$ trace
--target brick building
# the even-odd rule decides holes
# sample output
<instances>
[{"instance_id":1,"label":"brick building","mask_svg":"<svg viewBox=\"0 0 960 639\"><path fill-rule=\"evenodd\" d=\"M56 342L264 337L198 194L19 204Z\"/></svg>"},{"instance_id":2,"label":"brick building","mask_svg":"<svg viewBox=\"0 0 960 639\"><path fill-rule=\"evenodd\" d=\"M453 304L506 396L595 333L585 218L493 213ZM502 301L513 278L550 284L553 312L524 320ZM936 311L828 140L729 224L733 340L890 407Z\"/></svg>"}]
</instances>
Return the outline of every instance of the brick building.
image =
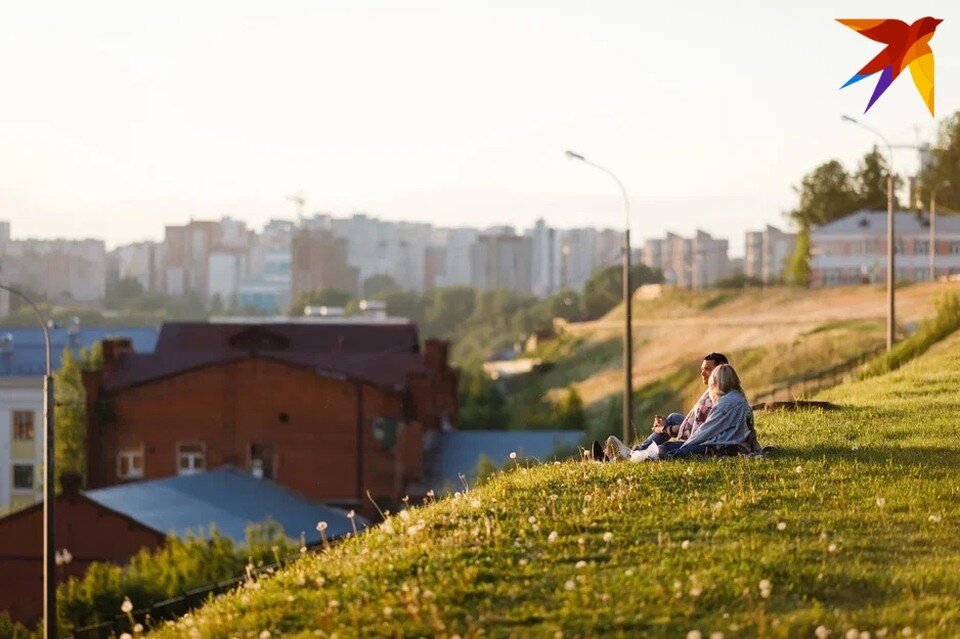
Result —
<instances>
[{"instance_id":1,"label":"brick building","mask_svg":"<svg viewBox=\"0 0 960 639\"><path fill-rule=\"evenodd\" d=\"M306 229L294 236L291 245L292 261L291 299L296 299L301 293L317 289L337 289L354 295L359 291L358 269L348 265L349 251L349 243L345 238L337 237L330 231Z\"/></svg>"},{"instance_id":2,"label":"brick building","mask_svg":"<svg viewBox=\"0 0 960 639\"><path fill-rule=\"evenodd\" d=\"M332 503L365 507L367 490L378 500L395 501L407 494L415 495L423 473L423 456L438 431L456 425L458 372L448 366L448 344L429 339L421 352L416 327L409 323L299 323L168 323L163 326L154 353L135 354L126 339L104 341L104 370L86 375L88 410L88 485L92 487L191 473L229 463L316 499Z\"/></svg>"},{"instance_id":3,"label":"brick building","mask_svg":"<svg viewBox=\"0 0 960 639\"><path fill-rule=\"evenodd\" d=\"M56 497L56 524L55 537L57 550L67 549L72 556L71 561L58 569L58 582L70 577L81 577L94 561L124 563L142 548L157 548L165 542L165 532L153 529L133 519L127 515L106 507L79 492L80 476L66 476L62 481L62 493ZM0 610L7 610L13 620L30 623L42 614L42 589L43 509L41 502L0 519L0 599Z\"/></svg>"}]
</instances>

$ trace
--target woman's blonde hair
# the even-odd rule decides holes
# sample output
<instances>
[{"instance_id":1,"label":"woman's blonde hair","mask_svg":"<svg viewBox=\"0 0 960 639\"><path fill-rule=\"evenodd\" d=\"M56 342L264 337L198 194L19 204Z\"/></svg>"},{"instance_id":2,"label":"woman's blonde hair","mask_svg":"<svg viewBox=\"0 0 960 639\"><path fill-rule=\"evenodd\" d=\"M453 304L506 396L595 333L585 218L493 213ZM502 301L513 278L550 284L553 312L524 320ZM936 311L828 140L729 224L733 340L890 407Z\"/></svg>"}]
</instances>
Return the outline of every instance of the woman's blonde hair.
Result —
<instances>
[{"instance_id":1,"label":"woman's blonde hair","mask_svg":"<svg viewBox=\"0 0 960 639\"><path fill-rule=\"evenodd\" d=\"M743 392L740 379L733 367L728 364L721 364L712 371L708 381L708 387L711 398L714 402L722 396L730 392L735 391Z\"/></svg>"}]
</instances>

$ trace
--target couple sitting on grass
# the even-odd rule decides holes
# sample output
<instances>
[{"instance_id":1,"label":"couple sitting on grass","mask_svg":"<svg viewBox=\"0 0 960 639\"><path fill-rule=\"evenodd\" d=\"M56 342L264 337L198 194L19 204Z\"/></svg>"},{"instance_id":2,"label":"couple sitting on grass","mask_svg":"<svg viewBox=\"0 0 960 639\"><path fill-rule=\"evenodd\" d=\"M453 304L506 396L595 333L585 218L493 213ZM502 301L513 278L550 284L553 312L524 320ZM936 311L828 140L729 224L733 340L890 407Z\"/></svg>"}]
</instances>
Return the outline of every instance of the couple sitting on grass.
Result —
<instances>
[{"instance_id":1,"label":"couple sitting on grass","mask_svg":"<svg viewBox=\"0 0 960 639\"><path fill-rule=\"evenodd\" d=\"M663 459L697 457L751 455L762 452L757 440L752 410L744 394L739 377L724 355L711 352L702 361L700 375L707 389L686 417L678 413L673 413L664 418L660 415L655 416L652 435L632 449L615 437L609 437L605 448L594 442L592 452L593 459L606 461L627 460L635 462Z\"/></svg>"}]
</instances>

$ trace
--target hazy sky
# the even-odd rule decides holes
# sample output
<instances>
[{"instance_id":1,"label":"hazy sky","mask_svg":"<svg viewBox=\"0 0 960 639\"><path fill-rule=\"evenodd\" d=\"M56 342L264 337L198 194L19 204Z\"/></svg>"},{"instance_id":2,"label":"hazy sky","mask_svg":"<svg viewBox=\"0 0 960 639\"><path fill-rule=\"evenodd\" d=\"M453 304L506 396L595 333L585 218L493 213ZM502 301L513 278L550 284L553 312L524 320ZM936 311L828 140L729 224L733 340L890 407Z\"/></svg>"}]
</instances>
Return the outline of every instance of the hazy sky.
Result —
<instances>
[{"instance_id":1,"label":"hazy sky","mask_svg":"<svg viewBox=\"0 0 960 639\"><path fill-rule=\"evenodd\" d=\"M851 164L876 142L870 133L840 122L841 113L861 115L876 82L870 79L839 92L839 87L882 47L833 21L838 17L915 19L927 14L945 19L934 37L937 116L960 109L960 6L955 2L908 3L879 0L845 2L613 2L302 1L38 2L16 0L0 3L0 218L12 221L14 237L101 236L110 244L162 237L164 224L231 214L258 228L270 217L294 217L295 208L284 196L302 189L308 208L344 215L359 209L381 217L457 225L531 224L540 215L559 227L621 224L622 208L616 186L600 172L563 158L563 149L572 148L618 173L631 194L634 233L640 238L700 228L729 238L738 253L744 228L783 222L781 212L794 204L793 186L808 169L834 156ZM936 129L906 71L863 119L897 143L928 139ZM917 163L914 152L900 151L896 168L912 173Z\"/></svg>"}]
</instances>

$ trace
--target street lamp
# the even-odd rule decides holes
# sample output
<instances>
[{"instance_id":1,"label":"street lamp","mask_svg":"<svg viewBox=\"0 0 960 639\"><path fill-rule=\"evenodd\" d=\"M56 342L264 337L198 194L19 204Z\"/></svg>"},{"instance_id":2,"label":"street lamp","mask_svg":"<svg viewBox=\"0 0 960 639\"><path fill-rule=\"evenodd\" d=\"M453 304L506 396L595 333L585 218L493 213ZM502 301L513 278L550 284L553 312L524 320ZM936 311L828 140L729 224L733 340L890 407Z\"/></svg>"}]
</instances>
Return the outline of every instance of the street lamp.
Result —
<instances>
[{"instance_id":1,"label":"street lamp","mask_svg":"<svg viewBox=\"0 0 960 639\"><path fill-rule=\"evenodd\" d=\"M43 330L45 346L45 363L43 411L45 430L44 461L43 514L44 518L43 567L43 587L44 635L45 639L53 639L57 637L56 587L55 526L55 502L54 445L54 382L51 372L51 349L48 328L37 307L31 299L18 290L0 283L0 288L24 300L32 309Z\"/></svg>"},{"instance_id":2,"label":"street lamp","mask_svg":"<svg viewBox=\"0 0 960 639\"><path fill-rule=\"evenodd\" d=\"M853 124L873 133L879 137L887 148L888 154L887 199L887 254L887 350L892 349L895 341L895 231L893 192L894 188L893 165L893 148L885 136L877 130L850 116L842 115L842 121Z\"/></svg>"},{"instance_id":3,"label":"street lamp","mask_svg":"<svg viewBox=\"0 0 960 639\"><path fill-rule=\"evenodd\" d=\"M623 197L624 207L624 235L622 261L623 269L622 277L623 283L623 295L625 310L624 341L624 380L622 425L624 442L629 442L631 433L632 409L632 312L630 278L631 263L630 234L630 218L629 197L623 184L617 176L608 169L588 160L583 156L567 149L565 154L568 159L580 161L605 173L615 181L619 188Z\"/></svg>"}]
</instances>

